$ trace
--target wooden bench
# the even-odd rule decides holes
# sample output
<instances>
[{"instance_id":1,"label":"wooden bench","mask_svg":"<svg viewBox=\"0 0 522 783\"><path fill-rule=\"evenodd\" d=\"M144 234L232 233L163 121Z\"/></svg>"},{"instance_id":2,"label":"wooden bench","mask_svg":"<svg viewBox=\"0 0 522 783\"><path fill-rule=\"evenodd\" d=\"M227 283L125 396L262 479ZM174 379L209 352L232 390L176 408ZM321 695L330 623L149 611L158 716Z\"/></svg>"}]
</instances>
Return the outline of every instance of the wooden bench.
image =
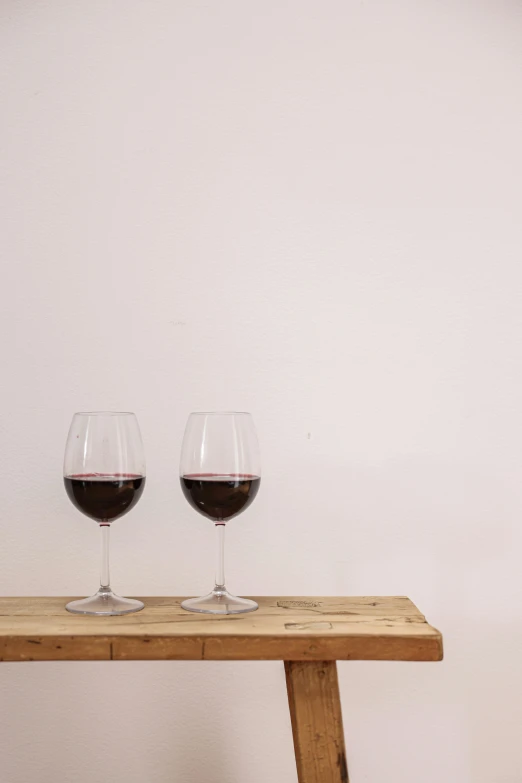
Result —
<instances>
[{"instance_id":1,"label":"wooden bench","mask_svg":"<svg viewBox=\"0 0 522 783\"><path fill-rule=\"evenodd\" d=\"M118 617L95 617L69 614L63 607L70 598L0 598L0 661L180 660L284 660L298 777L299 783L348 783L348 778L336 660L438 661L442 659L442 638L407 597L255 597L260 609L249 614L218 616L189 613L179 607L183 598L163 597L143 598L145 609L137 613Z\"/></svg>"}]
</instances>

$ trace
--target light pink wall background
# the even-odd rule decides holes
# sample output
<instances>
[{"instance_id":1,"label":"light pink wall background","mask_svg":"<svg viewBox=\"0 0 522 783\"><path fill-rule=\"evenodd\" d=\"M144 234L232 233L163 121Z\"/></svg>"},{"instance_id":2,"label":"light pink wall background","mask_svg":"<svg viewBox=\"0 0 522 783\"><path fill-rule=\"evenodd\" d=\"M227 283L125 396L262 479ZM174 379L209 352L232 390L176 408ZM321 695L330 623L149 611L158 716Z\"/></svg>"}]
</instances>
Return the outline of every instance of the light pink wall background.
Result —
<instances>
[{"instance_id":1,"label":"light pink wall background","mask_svg":"<svg viewBox=\"0 0 522 783\"><path fill-rule=\"evenodd\" d=\"M341 663L340 672L350 770L354 783L519 783L522 778L522 595L520 569L522 546L522 214L522 16L520 2L465 2L253 0L2 1L0 8L2 285L1 469L1 594L88 594L97 584L98 531L71 507L61 485L61 460L70 417L74 409L134 409L140 418L148 455L149 484L138 508L113 529L113 582L123 594L197 594L207 589L212 572L213 532L182 500L176 477L182 430L190 409L249 408L256 418L264 453L263 489L251 510L230 527L227 558L230 588L248 594L409 594L446 634L446 661L441 665ZM100 664L0 665L2 783L111 780L117 783L286 783L296 780L282 668L279 664Z\"/></svg>"}]
</instances>

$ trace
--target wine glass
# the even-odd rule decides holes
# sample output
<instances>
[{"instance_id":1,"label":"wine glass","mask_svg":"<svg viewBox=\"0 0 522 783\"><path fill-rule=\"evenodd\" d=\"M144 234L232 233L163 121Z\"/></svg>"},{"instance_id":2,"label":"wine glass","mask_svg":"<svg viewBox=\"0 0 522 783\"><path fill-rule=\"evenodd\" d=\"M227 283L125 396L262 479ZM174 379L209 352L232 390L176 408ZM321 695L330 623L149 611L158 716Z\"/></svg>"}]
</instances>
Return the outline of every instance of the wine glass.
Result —
<instances>
[{"instance_id":1,"label":"wine glass","mask_svg":"<svg viewBox=\"0 0 522 783\"><path fill-rule=\"evenodd\" d=\"M214 614L233 614L253 611L259 607L255 601L230 595L225 586L224 567L224 536L226 523L249 506L257 494L260 484L260 458L258 442L252 418L249 413L226 412L192 413L187 422L182 448L180 467L181 490L191 506L216 524L217 558L215 586L212 592L202 597L187 599L180 606L189 611Z\"/></svg>"},{"instance_id":2,"label":"wine glass","mask_svg":"<svg viewBox=\"0 0 522 783\"><path fill-rule=\"evenodd\" d=\"M101 530L102 546L100 588L94 596L70 602L65 606L69 612L92 615L120 615L138 611L145 605L140 601L117 596L110 587L109 570L109 533L111 523L135 506L142 494L146 480L144 451L138 423L134 413L104 412L76 413L73 417L67 440L64 463L64 483L68 497L81 512L97 522Z\"/></svg>"}]
</instances>

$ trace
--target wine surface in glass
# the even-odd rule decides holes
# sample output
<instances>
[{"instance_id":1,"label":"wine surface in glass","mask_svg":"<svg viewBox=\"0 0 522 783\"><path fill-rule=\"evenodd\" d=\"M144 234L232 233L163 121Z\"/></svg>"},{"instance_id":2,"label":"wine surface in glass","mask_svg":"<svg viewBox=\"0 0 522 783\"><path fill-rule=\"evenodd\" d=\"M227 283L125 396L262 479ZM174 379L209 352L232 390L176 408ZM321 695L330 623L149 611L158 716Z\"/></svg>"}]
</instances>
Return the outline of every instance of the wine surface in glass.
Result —
<instances>
[{"instance_id":1,"label":"wine surface in glass","mask_svg":"<svg viewBox=\"0 0 522 783\"><path fill-rule=\"evenodd\" d=\"M99 522L109 522L127 513L138 501L143 491L146 477L138 474L78 474L64 477L65 489L70 500L82 513Z\"/></svg>"},{"instance_id":2,"label":"wine surface in glass","mask_svg":"<svg viewBox=\"0 0 522 783\"><path fill-rule=\"evenodd\" d=\"M180 477L182 491L191 506L202 514L217 523L224 523L246 509L252 502L257 494L260 484L260 477L248 474L212 474L208 473L196 474L191 473Z\"/></svg>"}]
</instances>

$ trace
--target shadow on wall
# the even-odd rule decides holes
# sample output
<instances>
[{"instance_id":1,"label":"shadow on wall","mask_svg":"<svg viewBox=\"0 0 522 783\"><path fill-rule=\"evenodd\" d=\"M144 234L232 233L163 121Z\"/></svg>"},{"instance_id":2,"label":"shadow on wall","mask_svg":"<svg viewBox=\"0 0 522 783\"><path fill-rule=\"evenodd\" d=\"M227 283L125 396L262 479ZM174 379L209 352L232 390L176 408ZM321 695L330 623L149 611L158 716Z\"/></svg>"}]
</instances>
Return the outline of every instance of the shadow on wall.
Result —
<instances>
[{"instance_id":1,"label":"shadow on wall","mask_svg":"<svg viewBox=\"0 0 522 783\"><path fill-rule=\"evenodd\" d=\"M58 780L92 783L93 779L130 783L166 783L172 781L187 783L233 783L247 779L253 769L262 768L265 779L296 782L295 766L283 667L281 663L170 662L114 662L3 664L0 668L0 685L3 695L14 700L18 708L0 725L1 782L6 783L26 783L28 777L41 783L53 783ZM57 693L65 709L56 711Z\"/></svg>"},{"instance_id":2,"label":"shadow on wall","mask_svg":"<svg viewBox=\"0 0 522 783\"><path fill-rule=\"evenodd\" d=\"M386 759L390 780L421 780L425 783L442 781L474 780L478 783L520 783L520 776L513 771L513 749L519 747L522 716L522 701L512 695L522 693L522 629L514 634L512 623L499 623L492 614L479 621L455 614L444 621L445 643L445 660L441 663L427 664L356 662L340 662L339 669L349 764L354 779L380 780L382 772L382 758ZM398 745L392 728L399 729L408 741ZM375 736L379 736L380 761L375 754ZM425 768L427 752L430 759L429 769Z\"/></svg>"}]
</instances>

